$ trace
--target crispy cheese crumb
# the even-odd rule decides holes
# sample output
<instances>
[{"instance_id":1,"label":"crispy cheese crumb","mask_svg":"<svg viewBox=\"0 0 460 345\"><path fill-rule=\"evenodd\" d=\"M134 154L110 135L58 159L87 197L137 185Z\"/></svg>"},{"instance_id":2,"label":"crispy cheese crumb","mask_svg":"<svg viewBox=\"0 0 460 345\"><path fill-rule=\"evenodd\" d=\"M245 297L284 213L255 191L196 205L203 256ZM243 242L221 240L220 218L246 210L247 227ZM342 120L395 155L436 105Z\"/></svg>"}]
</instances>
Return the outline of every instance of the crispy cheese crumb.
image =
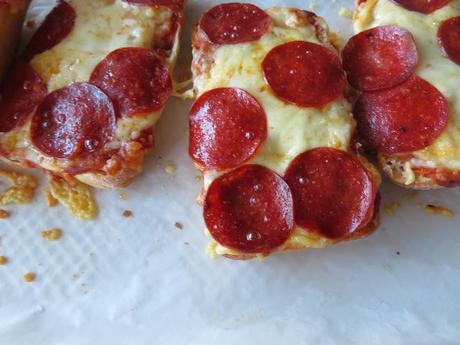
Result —
<instances>
[{"instance_id":1,"label":"crispy cheese crumb","mask_svg":"<svg viewBox=\"0 0 460 345\"><path fill-rule=\"evenodd\" d=\"M383 206L383 209L385 213L389 215L393 215L395 214L397 209L401 206L401 203L398 201L395 201L388 203Z\"/></svg>"},{"instance_id":2,"label":"crispy cheese crumb","mask_svg":"<svg viewBox=\"0 0 460 345\"><path fill-rule=\"evenodd\" d=\"M50 190L48 189L46 189L45 192L45 197L46 203L48 208L50 208L54 207L59 203L57 199L53 197L53 196Z\"/></svg>"},{"instance_id":3,"label":"crispy cheese crumb","mask_svg":"<svg viewBox=\"0 0 460 345\"><path fill-rule=\"evenodd\" d=\"M184 229L183 228L183 224L179 222L176 222L175 225L176 228L180 230Z\"/></svg>"},{"instance_id":4,"label":"crispy cheese crumb","mask_svg":"<svg viewBox=\"0 0 460 345\"><path fill-rule=\"evenodd\" d=\"M451 210L445 207L438 206L430 204L429 204L424 207L425 212L432 214L439 215L447 217L454 217L455 215L455 213Z\"/></svg>"},{"instance_id":5,"label":"crispy cheese crumb","mask_svg":"<svg viewBox=\"0 0 460 345\"><path fill-rule=\"evenodd\" d=\"M0 265L6 265L8 262L8 258L4 256L0 256Z\"/></svg>"},{"instance_id":6,"label":"crispy cheese crumb","mask_svg":"<svg viewBox=\"0 0 460 345\"><path fill-rule=\"evenodd\" d=\"M23 278L25 282L33 282L35 280L36 276L36 274L32 272L30 272L25 274L24 274Z\"/></svg>"},{"instance_id":7,"label":"crispy cheese crumb","mask_svg":"<svg viewBox=\"0 0 460 345\"><path fill-rule=\"evenodd\" d=\"M353 11L347 8L343 8L343 7L339 10L338 14L342 17L348 19L353 19Z\"/></svg>"},{"instance_id":8,"label":"crispy cheese crumb","mask_svg":"<svg viewBox=\"0 0 460 345\"><path fill-rule=\"evenodd\" d=\"M0 219L5 219L10 217L10 212L6 210L2 209L0 209Z\"/></svg>"},{"instance_id":9,"label":"crispy cheese crumb","mask_svg":"<svg viewBox=\"0 0 460 345\"><path fill-rule=\"evenodd\" d=\"M81 220L90 220L96 218L98 211L96 202L93 196L92 191L89 186L86 185L77 181L70 182L58 177L51 176L49 179L49 183L51 194L55 198L69 210L76 217Z\"/></svg>"},{"instance_id":10,"label":"crispy cheese crumb","mask_svg":"<svg viewBox=\"0 0 460 345\"><path fill-rule=\"evenodd\" d=\"M174 174L176 172L177 168L175 164L173 162L169 161L168 161L165 167L165 171L169 174Z\"/></svg>"},{"instance_id":11,"label":"crispy cheese crumb","mask_svg":"<svg viewBox=\"0 0 460 345\"><path fill-rule=\"evenodd\" d=\"M121 193L119 197L120 197L120 199L124 201L128 200L128 194L126 193Z\"/></svg>"},{"instance_id":12,"label":"crispy cheese crumb","mask_svg":"<svg viewBox=\"0 0 460 345\"><path fill-rule=\"evenodd\" d=\"M33 176L12 172L0 168L0 177L6 178L12 185L0 193L0 205L15 204L25 204L30 202L34 195L37 187L37 184Z\"/></svg>"},{"instance_id":13,"label":"crispy cheese crumb","mask_svg":"<svg viewBox=\"0 0 460 345\"><path fill-rule=\"evenodd\" d=\"M122 215L127 218L130 218L134 216L133 212L129 210L124 210L126 211L123 211Z\"/></svg>"},{"instance_id":14,"label":"crispy cheese crumb","mask_svg":"<svg viewBox=\"0 0 460 345\"><path fill-rule=\"evenodd\" d=\"M41 232L41 237L50 241L54 241L59 240L62 236L62 230L58 228L53 228L53 229L42 231Z\"/></svg>"},{"instance_id":15,"label":"crispy cheese crumb","mask_svg":"<svg viewBox=\"0 0 460 345\"><path fill-rule=\"evenodd\" d=\"M316 11L318 6L316 2L311 2L309 5L310 12L311 11Z\"/></svg>"}]
</instances>

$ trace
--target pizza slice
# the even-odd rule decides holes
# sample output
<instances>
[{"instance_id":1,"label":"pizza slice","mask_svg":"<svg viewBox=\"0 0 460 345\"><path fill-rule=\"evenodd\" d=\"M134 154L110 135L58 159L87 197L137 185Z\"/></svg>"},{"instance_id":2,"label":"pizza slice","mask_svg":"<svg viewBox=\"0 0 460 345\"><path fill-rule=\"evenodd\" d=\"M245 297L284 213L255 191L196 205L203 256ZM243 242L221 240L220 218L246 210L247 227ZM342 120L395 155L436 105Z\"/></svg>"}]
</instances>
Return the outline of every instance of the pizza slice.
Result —
<instances>
[{"instance_id":1,"label":"pizza slice","mask_svg":"<svg viewBox=\"0 0 460 345\"><path fill-rule=\"evenodd\" d=\"M457 84L460 77L460 2L455 0L360 0L357 4L354 22L356 35L350 39L343 52L344 65L351 85L362 92L355 105L355 113L361 138L368 148L378 154L382 170L396 183L410 188L425 189L460 186L460 89Z\"/></svg>"},{"instance_id":2,"label":"pizza slice","mask_svg":"<svg viewBox=\"0 0 460 345\"><path fill-rule=\"evenodd\" d=\"M0 0L0 81L4 72L14 56L20 36L21 29L22 25L29 1L27 0Z\"/></svg>"},{"instance_id":3,"label":"pizza slice","mask_svg":"<svg viewBox=\"0 0 460 345\"><path fill-rule=\"evenodd\" d=\"M153 129L172 90L171 72L177 58L184 0L84 0L60 0L27 44L21 58L10 72L2 87L3 98L0 105L0 154L8 161L25 167L40 168L70 180L75 179L98 188L121 188L129 184L141 171L144 154L154 146Z\"/></svg>"},{"instance_id":4,"label":"pizza slice","mask_svg":"<svg viewBox=\"0 0 460 345\"><path fill-rule=\"evenodd\" d=\"M291 8L270 8L265 11L251 4L230 3L213 7L203 15L193 33L193 61L194 89L198 97L189 114L190 131L189 154L204 176L204 187L201 197L206 231L212 240L208 253L214 256L224 256L235 259L249 259L294 249L319 248L370 235L379 224L379 173L357 151L354 142L355 122L351 114L351 106L344 94L347 86L344 72L336 49L334 36L330 34L324 21L312 13Z\"/></svg>"}]
</instances>

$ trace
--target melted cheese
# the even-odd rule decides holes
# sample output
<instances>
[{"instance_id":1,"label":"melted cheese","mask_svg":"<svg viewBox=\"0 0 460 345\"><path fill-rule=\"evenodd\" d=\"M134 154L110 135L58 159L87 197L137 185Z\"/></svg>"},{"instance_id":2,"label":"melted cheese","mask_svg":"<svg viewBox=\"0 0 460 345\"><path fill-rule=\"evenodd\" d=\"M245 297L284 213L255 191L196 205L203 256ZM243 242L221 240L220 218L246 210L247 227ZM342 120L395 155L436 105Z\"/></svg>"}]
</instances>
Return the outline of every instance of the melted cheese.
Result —
<instances>
[{"instance_id":1,"label":"melted cheese","mask_svg":"<svg viewBox=\"0 0 460 345\"><path fill-rule=\"evenodd\" d=\"M299 154L307 150L318 147L332 147L347 150L355 124L351 114L351 106L344 96L332 102L322 109L310 108L302 108L292 104L288 104L277 98L271 91L264 79L261 64L266 54L275 47L284 43L297 40L302 40L322 44L317 38L314 25L299 26L295 15L288 9L275 8L266 11L274 19L275 25L259 40L254 42L220 46L212 54L213 64L206 73L195 75L195 88L198 94L220 87L238 87L249 91L262 105L266 113L268 124L268 138L259 151L247 164L261 164L283 175L290 162ZM325 247L333 242L297 227L289 239L279 250ZM207 251L211 255L240 255L240 253L212 242ZM213 180L224 172L208 171L204 175L205 190Z\"/></svg>"},{"instance_id":2,"label":"melted cheese","mask_svg":"<svg viewBox=\"0 0 460 345\"><path fill-rule=\"evenodd\" d=\"M414 157L410 162L410 166L437 167L443 167L455 170L460 168L460 89L459 85L460 75L460 67L444 55L437 39L437 33L440 23L449 18L460 15L460 1L454 0L444 7L429 15L412 12L398 6L389 0L368 0L359 10L357 14L354 27L356 32L383 25L397 25L405 28L412 32L418 48L420 61L416 71L417 75L433 84L446 98L449 104L449 119L448 126L432 145L422 150L414 152Z\"/></svg>"}]
</instances>

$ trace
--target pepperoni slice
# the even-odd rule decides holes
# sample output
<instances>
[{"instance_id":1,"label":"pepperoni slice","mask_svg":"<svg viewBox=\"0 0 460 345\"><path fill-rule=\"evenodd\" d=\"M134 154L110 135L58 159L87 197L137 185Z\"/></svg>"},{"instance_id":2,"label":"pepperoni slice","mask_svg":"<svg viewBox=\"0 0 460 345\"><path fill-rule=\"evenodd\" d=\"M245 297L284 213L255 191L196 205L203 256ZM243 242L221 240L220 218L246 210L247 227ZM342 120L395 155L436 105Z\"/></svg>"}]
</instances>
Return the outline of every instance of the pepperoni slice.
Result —
<instances>
[{"instance_id":1,"label":"pepperoni slice","mask_svg":"<svg viewBox=\"0 0 460 345\"><path fill-rule=\"evenodd\" d=\"M207 11L202 17L199 24L200 28L204 31L210 41L216 44L234 44L255 41L261 38L267 31L272 21L266 12L255 6L250 4L236 3L228 3L216 6Z\"/></svg>"},{"instance_id":2,"label":"pepperoni slice","mask_svg":"<svg viewBox=\"0 0 460 345\"><path fill-rule=\"evenodd\" d=\"M203 94L193 105L189 116L190 130L189 153L192 159L201 166L208 169L225 169L237 167L252 157L267 137L267 123L265 111L255 98L245 90L234 88L218 88Z\"/></svg>"},{"instance_id":3,"label":"pepperoni slice","mask_svg":"<svg viewBox=\"0 0 460 345\"><path fill-rule=\"evenodd\" d=\"M358 131L368 144L370 148L382 153L400 153L420 150L432 144L441 133L448 123L448 104L445 98L433 85L418 77L413 77L400 85L391 89L362 94L356 103L354 112L358 123Z\"/></svg>"},{"instance_id":4,"label":"pepperoni slice","mask_svg":"<svg viewBox=\"0 0 460 345\"><path fill-rule=\"evenodd\" d=\"M351 85L356 88L363 91L370 91L379 90L392 87L400 84L409 78L413 73L418 63L418 53L416 45L412 35L409 31L397 26L381 26L361 32L350 39L343 50L343 66L348 75L348 79Z\"/></svg>"},{"instance_id":5,"label":"pepperoni slice","mask_svg":"<svg viewBox=\"0 0 460 345\"><path fill-rule=\"evenodd\" d=\"M438 39L444 51L449 58L454 62L460 66L460 15L459 17L455 17L445 21L441 24L438 33Z\"/></svg>"},{"instance_id":6,"label":"pepperoni slice","mask_svg":"<svg viewBox=\"0 0 460 345\"><path fill-rule=\"evenodd\" d=\"M407 10L419 12L425 14L429 14L447 5L451 0L392 0L396 3L402 7L406 8Z\"/></svg>"},{"instance_id":7,"label":"pepperoni slice","mask_svg":"<svg viewBox=\"0 0 460 345\"><path fill-rule=\"evenodd\" d=\"M304 107L321 107L338 98L344 92L346 83L341 63L339 57L331 50L320 45L304 41L294 41L278 46L271 50L265 58L262 65L265 78L273 91L280 99Z\"/></svg>"},{"instance_id":8,"label":"pepperoni slice","mask_svg":"<svg viewBox=\"0 0 460 345\"><path fill-rule=\"evenodd\" d=\"M216 179L210 186L206 196L204 207L204 217L206 225L215 240L223 246L241 251L245 253L267 253L280 246L289 238L294 226L293 203L292 196L288 186L279 175L261 165L245 165Z\"/></svg>"},{"instance_id":9,"label":"pepperoni slice","mask_svg":"<svg viewBox=\"0 0 460 345\"><path fill-rule=\"evenodd\" d=\"M126 116L147 113L159 110L164 106L172 91L172 82L169 69L155 53L148 49L142 48L122 48L114 51L105 57L103 61L96 66L90 78L90 83L94 84L104 91L114 102L122 114Z\"/></svg>"},{"instance_id":10,"label":"pepperoni slice","mask_svg":"<svg viewBox=\"0 0 460 345\"><path fill-rule=\"evenodd\" d=\"M103 148L105 144L111 140L114 134L116 122L115 110L108 96L95 86L87 83L76 83L55 91L48 95L39 107L32 120L31 131L31 138L36 147L45 154L55 158L77 158L86 156Z\"/></svg>"},{"instance_id":11,"label":"pepperoni slice","mask_svg":"<svg viewBox=\"0 0 460 345\"><path fill-rule=\"evenodd\" d=\"M47 87L41 78L30 65L17 65L7 76L4 82L1 93L2 97L0 104L0 132L9 132L17 126L21 124L26 117L32 113L41 102L48 92Z\"/></svg>"},{"instance_id":12,"label":"pepperoni slice","mask_svg":"<svg viewBox=\"0 0 460 345\"><path fill-rule=\"evenodd\" d=\"M24 55L27 59L31 59L34 55L39 54L54 47L67 37L74 27L76 16L74 9L65 1L61 0L57 6L50 12L43 23L31 38L25 50Z\"/></svg>"},{"instance_id":13,"label":"pepperoni slice","mask_svg":"<svg viewBox=\"0 0 460 345\"><path fill-rule=\"evenodd\" d=\"M142 6L150 6L154 7L159 6L164 6L169 7L173 9L182 10L184 7L184 0L122 0L122 1L133 5Z\"/></svg>"},{"instance_id":14,"label":"pepperoni slice","mask_svg":"<svg viewBox=\"0 0 460 345\"><path fill-rule=\"evenodd\" d=\"M372 214L375 196L374 186L370 174L358 160L347 152L331 148L317 148L305 152L296 157L287 169L285 179L291 189L294 198L295 220L298 225L328 238L336 239L345 238L363 226Z\"/></svg>"}]
</instances>

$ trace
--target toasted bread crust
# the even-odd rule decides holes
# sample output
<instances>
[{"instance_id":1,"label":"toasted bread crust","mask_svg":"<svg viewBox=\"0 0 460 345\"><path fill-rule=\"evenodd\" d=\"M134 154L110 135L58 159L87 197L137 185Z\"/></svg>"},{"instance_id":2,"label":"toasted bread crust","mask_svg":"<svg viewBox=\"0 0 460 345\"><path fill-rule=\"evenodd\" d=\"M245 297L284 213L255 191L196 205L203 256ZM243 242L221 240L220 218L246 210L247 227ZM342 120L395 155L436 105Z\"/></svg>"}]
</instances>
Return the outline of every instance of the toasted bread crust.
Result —
<instances>
[{"instance_id":1,"label":"toasted bread crust","mask_svg":"<svg viewBox=\"0 0 460 345\"><path fill-rule=\"evenodd\" d=\"M4 4L0 4L0 81L4 73L11 62L19 42L21 30L28 4L28 1L20 0L13 0L10 5Z\"/></svg>"}]
</instances>

